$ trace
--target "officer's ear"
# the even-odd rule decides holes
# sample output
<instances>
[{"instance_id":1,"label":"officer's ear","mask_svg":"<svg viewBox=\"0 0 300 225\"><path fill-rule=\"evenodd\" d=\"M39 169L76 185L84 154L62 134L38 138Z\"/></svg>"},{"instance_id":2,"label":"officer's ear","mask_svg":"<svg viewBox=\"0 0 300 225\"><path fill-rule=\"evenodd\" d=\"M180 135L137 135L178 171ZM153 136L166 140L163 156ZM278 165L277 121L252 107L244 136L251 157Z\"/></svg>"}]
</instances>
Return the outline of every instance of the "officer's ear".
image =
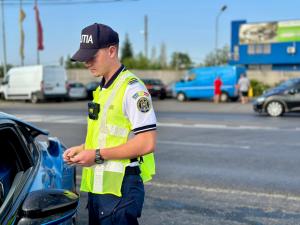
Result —
<instances>
[{"instance_id":1,"label":"officer's ear","mask_svg":"<svg viewBox=\"0 0 300 225\"><path fill-rule=\"evenodd\" d=\"M113 45L108 48L108 52L110 57L113 58L117 56L118 56L118 46L117 45Z\"/></svg>"}]
</instances>

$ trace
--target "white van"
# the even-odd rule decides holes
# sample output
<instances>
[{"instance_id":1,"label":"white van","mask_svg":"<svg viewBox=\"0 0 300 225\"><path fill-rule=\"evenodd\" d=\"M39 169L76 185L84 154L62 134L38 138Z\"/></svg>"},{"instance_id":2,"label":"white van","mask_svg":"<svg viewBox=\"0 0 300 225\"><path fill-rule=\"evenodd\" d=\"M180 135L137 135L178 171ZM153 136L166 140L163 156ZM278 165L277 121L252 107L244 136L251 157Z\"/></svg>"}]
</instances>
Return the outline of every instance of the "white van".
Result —
<instances>
[{"instance_id":1,"label":"white van","mask_svg":"<svg viewBox=\"0 0 300 225\"><path fill-rule=\"evenodd\" d=\"M63 99L67 97L67 91L66 87L67 77L66 72L64 68L60 66L50 66L36 65L34 66L15 67L9 70L2 83L0 90L2 98L9 100L29 100L33 103L36 103L41 100L54 99Z\"/></svg>"}]
</instances>

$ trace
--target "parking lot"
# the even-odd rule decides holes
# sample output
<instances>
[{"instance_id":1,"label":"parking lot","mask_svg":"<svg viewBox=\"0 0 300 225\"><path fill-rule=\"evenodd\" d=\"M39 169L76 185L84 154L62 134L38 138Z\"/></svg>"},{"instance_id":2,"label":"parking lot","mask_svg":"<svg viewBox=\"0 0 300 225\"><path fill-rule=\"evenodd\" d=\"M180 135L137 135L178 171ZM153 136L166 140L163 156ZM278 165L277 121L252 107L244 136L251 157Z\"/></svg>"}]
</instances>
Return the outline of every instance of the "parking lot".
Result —
<instances>
[{"instance_id":1,"label":"parking lot","mask_svg":"<svg viewBox=\"0 0 300 225\"><path fill-rule=\"evenodd\" d=\"M156 152L157 174L152 182L146 185L146 199L141 224L153 225L160 224L278 224L297 224L300 218L299 164L300 160L298 134L300 127L298 122L300 114L294 113L277 118L272 118L265 115L258 115L253 112L251 104L244 105L236 103L213 104L209 102L193 101L180 103L175 100L154 101L154 107L157 113L158 127L158 139ZM33 104L20 102L0 102L1 111L13 114L51 132L51 136L57 136L68 146L78 145L84 141L86 129L86 115L87 101ZM80 209L78 219L79 224L87 224L86 194L82 193ZM77 181L80 182L80 168L78 168Z\"/></svg>"}]
</instances>

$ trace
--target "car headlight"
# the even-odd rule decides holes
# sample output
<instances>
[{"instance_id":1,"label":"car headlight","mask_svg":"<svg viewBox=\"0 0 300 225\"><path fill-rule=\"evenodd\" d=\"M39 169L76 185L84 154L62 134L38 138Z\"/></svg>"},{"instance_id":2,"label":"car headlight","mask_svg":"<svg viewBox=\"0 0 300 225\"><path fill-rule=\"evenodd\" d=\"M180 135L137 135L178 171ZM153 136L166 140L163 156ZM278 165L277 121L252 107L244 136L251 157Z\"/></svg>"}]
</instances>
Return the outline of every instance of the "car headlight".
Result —
<instances>
[{"instance_id":1,"label":"car headlight","mask_svg":"<svg viewBox=\"0 0 300 225\"><path fill-rule=\"evenodd\" d=\"M260 103L264 102L266 98L264 97L259 97L255 100L259 103Z\"/></svg>"}]
</instances>

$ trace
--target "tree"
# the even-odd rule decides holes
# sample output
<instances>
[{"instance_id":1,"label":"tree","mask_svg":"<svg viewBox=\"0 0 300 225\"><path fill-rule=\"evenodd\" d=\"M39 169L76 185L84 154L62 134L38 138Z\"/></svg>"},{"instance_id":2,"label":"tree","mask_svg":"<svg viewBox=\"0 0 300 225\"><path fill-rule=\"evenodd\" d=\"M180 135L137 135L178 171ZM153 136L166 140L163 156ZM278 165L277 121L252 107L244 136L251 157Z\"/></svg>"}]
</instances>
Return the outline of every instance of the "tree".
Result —
<instances>
[{"instance_id":1,"label":"tree","mask_svg":"<svg viewBox=\"0 0 300 225\"><path fill-rule=\"evenodd\" d=\"M156 49L153 45L151 53L151 59L150 60L152 64L153 62L153 64L157 62L156 53Z\"/></svg>"},{"instance_id":2,"label":"tree","mask_svg":"<svg viewBox=\"0 0 300 225\"><path fill-rule=\"evenodd\" d=\"M171 67L177 69L175 70L181 69L185 69L189 68L192 64L192 62L188 54L179 52L175 52L172 54L171 63Z\"/></svg>"},{"instance_id":3,"label":"tree","mask_svg":"<svg viewBox=\"0 0 300 225\"><path fill-rule=\"evenodd\" d=\"M121 60L123 63L124 59L129 58L133 58L133 52L131 44L129 40L129 38L128 34L126 34L124 44L121 50Z\"/></svg>"},{"instance_id":4,"label":"tree","mask_svg":"<svg viewBox=\"0 0 300 225\"><path fill-rule=\"evenodd\" d=\"M204 62L204 66L208 66L223 65L227 63L229 59L229 47L230 46L226 45L221 49L218 49L210 53L205 57Z\"/></svg>"},{"instance_id":5,"label":"tree","mask_svg":"<svg viewBox=\"0 0 300 225\"><path fill-rule=\"evenodd\" d=\"M160 51L159 62L161 66L162 70L163 69L167 68L167 58L166 47L165 43L162 43L161 46Z\"/></svg>"}]
</instances>

